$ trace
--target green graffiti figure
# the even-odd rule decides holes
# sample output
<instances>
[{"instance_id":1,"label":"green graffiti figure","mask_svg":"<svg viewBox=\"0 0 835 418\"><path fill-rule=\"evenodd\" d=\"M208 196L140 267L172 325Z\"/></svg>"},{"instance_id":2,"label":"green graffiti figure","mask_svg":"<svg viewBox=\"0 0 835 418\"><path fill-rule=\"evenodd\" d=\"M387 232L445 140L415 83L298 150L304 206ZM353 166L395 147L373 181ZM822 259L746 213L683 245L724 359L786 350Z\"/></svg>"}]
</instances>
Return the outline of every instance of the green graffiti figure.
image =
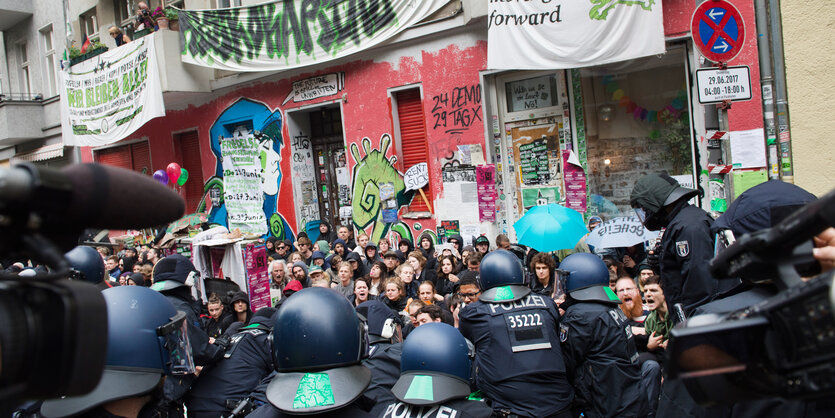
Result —
<instances>
[{"instance_id":1,"label":"green graffiti figure","mask_svg":"<svg viewBox=\"0 0 835 418\"><path fill-rule=\"evenodd\" d=\"M371 141L367 137L362 139L362 146L365 153L364 159L360 157L358 144L354 143L350 145L351 153L357 163L354 167L353 172L352 202L353 216L353 221L357 229L364 230L368 225L374 223L370 239L376 243L381 237L385 235L391 225L382 221L382 203L380 199L379 183L394 183L397 209L408 203L411 193L406 193L403 176L394 167L396 156L392 156L390 160L386 158L386 153L391 145L391 138L389 134L382 134L379 149L371 150Z\"/></svg>"},{"instance_id":2,"label":"green graffiti figure","mask_svg":"<svg viewBox=\"0 0 835 418\"><path fill-rule=\"evenodd\" d=\"M594 5L590 10L589 15L591 19L600 20L606 20L611 9L618 5L632 6L637 5L643 9L648 11L652 11L652 7L655 3L655 0L588 0Z\"/></svg>"}]
</instances>

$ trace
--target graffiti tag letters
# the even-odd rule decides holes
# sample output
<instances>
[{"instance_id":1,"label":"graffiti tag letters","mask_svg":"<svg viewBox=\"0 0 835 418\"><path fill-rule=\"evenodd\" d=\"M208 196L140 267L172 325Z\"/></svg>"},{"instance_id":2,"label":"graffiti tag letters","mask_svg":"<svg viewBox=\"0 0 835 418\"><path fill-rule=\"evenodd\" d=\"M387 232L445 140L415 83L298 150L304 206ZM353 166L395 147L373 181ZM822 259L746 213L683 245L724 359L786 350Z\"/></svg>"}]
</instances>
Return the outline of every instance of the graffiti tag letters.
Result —
<instances>
[{"instance_id":1,"label":"graffiti tag letters","mask_svg":"<svg viewBox=\"0 0 835 418\"><path fill-rule=\"evenodd\" d=\"M444 92L432 98L433 105L432 112L433 129L443 129L447 133L460 133L464 131L477 121L482 121L481 108L481 87L477 84L466 86L453 88L450 92Z\"/></svg>"}]
</instances>

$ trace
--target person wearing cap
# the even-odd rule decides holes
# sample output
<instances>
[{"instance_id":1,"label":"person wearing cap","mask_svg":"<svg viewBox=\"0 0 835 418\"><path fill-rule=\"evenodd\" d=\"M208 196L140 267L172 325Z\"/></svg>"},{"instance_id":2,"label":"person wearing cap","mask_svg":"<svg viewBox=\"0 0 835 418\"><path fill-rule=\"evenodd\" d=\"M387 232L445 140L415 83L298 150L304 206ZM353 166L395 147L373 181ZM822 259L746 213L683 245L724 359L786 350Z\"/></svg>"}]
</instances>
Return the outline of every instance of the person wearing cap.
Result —
<instances>
[{"instance_id":1,"label":"person wearing cap","mask_svg":"<svg viewBox=\"0 0 835 418\"><path fill-rule=\"evenodd\" d=\"M299 291L303 289L302 284L298 280L292 279L294 280L290 280L283 290L282 292L284 297L282 298L280 302L284 301L289 297Z\"/></svg>"},{"instance_id":2,"label":"person wearing cap","mask_svg":"<svg viewBox=\"0 0 835 418\"><path fill-rule=\"evenodd\" d=\"M499 416L542 417L570 417L573 390L568 381L557 329L559 316L555 302L549 297L532 294L519 259L508 250L494 250L481 260L479 278L481 293L476 301L459 310L459 331L475 345L475 383L492 402L494 413Z\"/></svg>"},{"instance_id":3,"label":"person wearing cap","mask_svg":"<svg viewBox=\"0 0 835 418\"><path fill-rule=\"evenodd\" d=\"M559 324L559 338L568 372L575 390L574 409L588 417L641 417L654 416L654 411L649 411L648 398L641 380L642 374L638 354L629 321L619 307L621 301L609 286L609 273L603 261L592 253L578 253L567 256L559 266L560 273L565 279L566 300L559 306L566 311Z\"/></svg>"},{"instance_id":4,"label":"person wearing cap","mask_svg":"<svg viewBox=\"0 0 835 418\"><path fill-rule=\"evenodd\" d=\"M274 324L273 319L276 309L266 306L254 313L249 324L243 327L232 337L223 357L216 365L203 371L185 398L185 403L190 418L214 418L228 414L240 400L247 396L258 384L261 380L273 371L272 355L268 338Z\"/></svg>"},{"instance_id":5,"label":"person wearing cap","mask_svg":"<svg viewBox=\"0 0 835 418\"><path fill-rule=\"evenodd\" d=\"M486 236L482 235L477 237L474 243L475 248L477 252L483 256L489 252L489 248L490 244L489 240Z\"/></svg>"},{"instance_id":6,"label":"person wearing cap","mask_svg":"<svg viewBox=\"0 0 835 418\"><path fill-rule=\"evenodd\" d=\"M392 418L404 416L433 418L450 417L463 417L484 418L493 416L493 409L482 400L469 400L470 392L471 362L467 342L456 329L445 323L428 323L414 330L403 344L400 366L400 375L391 391L396 398L393 402L377 405L374 410L379 417Z\"/></svg>"},{"instance_id":7,"label":"person wearing cap","mask_svg":"<svg viewBox=\"0 0 835 418\"><path fill-rule=\"evenodd\" d=\"M327 279L331 282L337 282L336 277L332 273L332 267L327 259L326 254L328 253L318 250L313 252L312 261L311 266L316 265L320 267L323 271Z\"/></svg>"},{"instance_id":8,"label":"person wearing cap","mask_svg":"<svg viewBox=\"0 0 835 418\"><path fill-rule=\"evenodd\" d=\"M383 254L384 258L383 260L386 267L386 272L383 273L388 277L394 276L396 275L395 271L401 263L400 259L395 251L389 250Z\"/></svg>"},{"instance_id":9,"label":"person wearing cap","mask_svg":"<svg viewBox=\"0 0 835 418\"><path fill-rule=\"evenodd\" d=\"M159 403L163 397L160 389L163 378L174 380L186 373L194 372L194 363L191 351L187 349L185 328L186 314L178 310L161 294L145 287L135 286L121 286L101 291L106 305L107 353L100 381L92 391L84 395L47 400L40 407L40 416L51 418L72 416L101 417L148 417L167 416L164 408L160 409Z\"/></svg>"},{"instance_id":10,"label":"person wearing cap","mask_svg":"<svg viewBox=\"0 0 835 418\"><path fill-rule=\"evenodd\" d=\"M192 296L192 287L199 274L189 259L179 254L175 254L166 257L156 263L153 272L155 282L151 288L159 292L174 305L177 310L186 312L187 334L193 353L196 366L204 367L213 364L222 357L223 349L220 344L209 344L209 337L201 327L199 316L202 310L201 306ZM164 395L168 407L172 414L182 414L182 398L191 386L196 376L190 374L165 380L164 389Z\"/></svg>"},{"instance_id":11,"label":"person wearing cap","mask_svg":"<svg viewBox=\"0 0 835 418\"><path fill-rule=\"evenodd\" d=\"M388 403L394 400L394 396L391 391L400 373L401 339L401 327L398 323L398 315L377 299L361 303L356 307L356 311L365 318L368 326L369 350L369 357L362 363L371 370L371 383L363 395L371 400L375 404Z\"/></svg>"},{"instance_id":12,"label":"person wearing cap","mask_svg":"<svg viewBox=\"0 0 835 418\"><path fill-rule=\"evenodd\" d=\"M654 174L641 177L636 183L630 195L630 203L646 228L654 232L666 227L660 243L660 274L663 287L667 293L669 305L682 304L686 312L691 313L698 306L708 302L719 292L730 289L731 285L723 284L713 279L709 271L709 262L713 255L713 241L710 229L714 220L702 209L687 202L700 193L696 190L681 187L676 180L665 174Z\"/></svg>"},{"instance_id":13,"label":"person wearing cap","mask_svg":"<svg viewBox=\"0 0 835 418\"><path fill-rule=\"evenodd\" d=\"M306 288L287 298L275 315L274 322L272 351L273 365L276 372L266 389L267 403L250 414L248 418L260 418L302 415L310 417L368 417L371 409L370 401L362 396L372 379L371 370L361 363L367 356L368 337L365 324L348 300L330 289L316 288Z\"/></svg>"},{"instance_id":14,"label":"person wearing cap","mask_svg":"<svg viewBox=\"0 0 835 418\"><path fill-rule=\"evenodd\" d=\"M308 271L311 287L320 287L331 288L331 281L326 275L323 269L319 266L314 264L310 267Z\"/></svg>"}]
</instances>

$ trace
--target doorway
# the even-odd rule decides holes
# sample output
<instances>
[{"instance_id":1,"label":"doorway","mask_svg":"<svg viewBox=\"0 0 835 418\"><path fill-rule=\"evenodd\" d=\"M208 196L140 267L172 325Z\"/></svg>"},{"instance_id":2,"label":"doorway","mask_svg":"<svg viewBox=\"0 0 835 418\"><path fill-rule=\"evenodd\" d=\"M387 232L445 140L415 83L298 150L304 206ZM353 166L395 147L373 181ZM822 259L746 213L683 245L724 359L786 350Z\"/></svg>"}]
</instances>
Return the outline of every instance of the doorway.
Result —
<instances>
[{"instance_id":1,"label":"doorway","mask_svg":"<svg viewBox=\"0 0 835 418\"><path fill-rule=\"evenodd\" d=\"M310 112L311 139L317 196L320 219L328 221L333 228L340 224L340 217L339 208L351 206L350 183L350 177L347 170L346 151L343 138L341 114L341 110L339 106L325 107Z\"/></svg>"}]
</instances>

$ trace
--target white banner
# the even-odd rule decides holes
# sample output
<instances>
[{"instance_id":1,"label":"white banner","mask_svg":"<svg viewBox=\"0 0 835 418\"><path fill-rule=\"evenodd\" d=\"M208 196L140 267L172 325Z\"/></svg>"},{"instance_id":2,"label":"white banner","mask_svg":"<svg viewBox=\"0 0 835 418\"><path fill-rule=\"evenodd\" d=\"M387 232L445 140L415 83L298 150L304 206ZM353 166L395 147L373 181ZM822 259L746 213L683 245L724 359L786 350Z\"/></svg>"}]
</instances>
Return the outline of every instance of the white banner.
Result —
<instances>
[{"instance_id":1,"label":"white banner","mask_svg":"<svg viewBox=\"0 0 835 418\"><path fill-rule=\"evenodd\" d=\"M67 146L99 146L113 143L125 138L153 118L165 116L165 111L154 44L154 35L149 35L77 64L62 72L60 93L63 143Z\"/></svg>"},{"instance_id":2,"label":"white banner","mask_svg":"<svg viewBox=\"0 0 835 418\"><path fill-rule=\"evenodd\" d=\"M488 69L563 69L585 67L627 60L665 52L665 46L661 0L532 0L521 2L508 2L490 1L488 13Z\"/></svg>"},{"instance_id":3,"label":"white banner","mask_svg":"<svg viewBox=\"0 0 835 418\"><path fill-rule=\"evenodd\" d=\"M263 208L263 189L261 177L261 165L259 141L250 133L244 135L237 133L231 138L221 138L220 142L223 168L224 199L227 211L229 231L238 229L244 234L264 235L268 232L266 219Z\"/></svg>"},{"instance_id":4,"label":"white banner","mask_svg":"<svg viewBox=\"0 0 835 418\"><path fill-rule=\"evenodd\" d=\"M210 10L178 10L183 62L230 71L270 71L296 68L329 61L350 55L377 45L419 22L446 4L449 0L336 0L326 1L274 0L260 4L235 8Z\"/></svg>"}]
</instances>

